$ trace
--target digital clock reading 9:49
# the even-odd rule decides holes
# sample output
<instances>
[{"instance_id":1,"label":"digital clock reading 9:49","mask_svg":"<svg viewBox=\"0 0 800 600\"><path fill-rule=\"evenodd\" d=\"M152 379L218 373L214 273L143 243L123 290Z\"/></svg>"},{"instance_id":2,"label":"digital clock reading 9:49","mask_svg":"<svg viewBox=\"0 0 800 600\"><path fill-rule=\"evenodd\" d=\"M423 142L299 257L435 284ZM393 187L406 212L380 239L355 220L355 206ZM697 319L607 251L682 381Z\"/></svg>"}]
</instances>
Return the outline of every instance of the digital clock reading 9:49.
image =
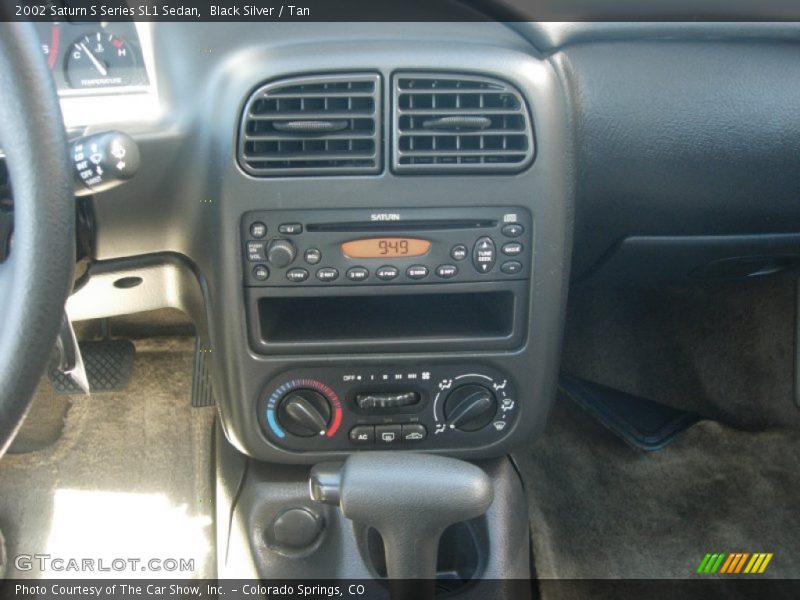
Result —
<instances>
[{"instance_id":1,"label":"digital clock reading 9:49","mask_svg":"<svg viewBox=\"0 0 800 600\"><path fill-rule=\"evenodd\" d=\"M430 250L431 242L426 240L411 238L383 237L348 241L342 244L342 251L348 258L373 258L414 257L426 254Z\"/></svg>"}]
</instances>

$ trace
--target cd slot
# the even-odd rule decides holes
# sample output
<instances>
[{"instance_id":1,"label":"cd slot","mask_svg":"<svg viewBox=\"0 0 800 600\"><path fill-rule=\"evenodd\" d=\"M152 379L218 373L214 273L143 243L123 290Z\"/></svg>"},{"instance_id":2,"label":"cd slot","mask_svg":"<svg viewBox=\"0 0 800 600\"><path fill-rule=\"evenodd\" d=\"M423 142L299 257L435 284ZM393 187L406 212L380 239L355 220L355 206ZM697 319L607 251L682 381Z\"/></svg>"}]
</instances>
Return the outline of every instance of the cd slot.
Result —
<instances>
[{"instance_id":1,"label":"cd slot","mask_svg":"<svg viewBox=\"0 0 800 600\"><path fill-rule=\"evenodd\" d=\"M342 232L351 233L381 231L402 231L406 232L444 230L464 230L494 228L498 221L490 219L464 219L426 220L408 220L365 222L311 223L306 225L306 230L310 232Z\"/></svg>"}]
</instances>

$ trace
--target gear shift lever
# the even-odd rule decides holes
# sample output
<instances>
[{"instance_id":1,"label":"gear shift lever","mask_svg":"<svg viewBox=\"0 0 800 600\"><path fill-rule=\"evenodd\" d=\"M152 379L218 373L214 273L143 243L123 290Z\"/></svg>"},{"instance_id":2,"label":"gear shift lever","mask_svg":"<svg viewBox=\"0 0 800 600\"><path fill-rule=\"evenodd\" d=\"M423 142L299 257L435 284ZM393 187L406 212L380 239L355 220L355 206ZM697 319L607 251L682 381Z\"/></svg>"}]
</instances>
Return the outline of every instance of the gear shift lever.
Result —
<instances>
[{"instance_id":1,"label":"gear shift lever","mask_svg":"<svg viewBox=\"0 0 800 600\"><path fill-rule=\"evenodd\" d=\"M312 468L310 480L311 499L340 507L344 516L358 523L375 528L383 538L392 599L409 598L433 598L435 586L437 554L440 536L449 525L477 517L485 513L494 498L490 479L480 468L460 460L432 455L383 452L363 452L351 456L343 463L321 463ZM419 582L403 582L412 579Z\"/></svg>"}]
</instances>

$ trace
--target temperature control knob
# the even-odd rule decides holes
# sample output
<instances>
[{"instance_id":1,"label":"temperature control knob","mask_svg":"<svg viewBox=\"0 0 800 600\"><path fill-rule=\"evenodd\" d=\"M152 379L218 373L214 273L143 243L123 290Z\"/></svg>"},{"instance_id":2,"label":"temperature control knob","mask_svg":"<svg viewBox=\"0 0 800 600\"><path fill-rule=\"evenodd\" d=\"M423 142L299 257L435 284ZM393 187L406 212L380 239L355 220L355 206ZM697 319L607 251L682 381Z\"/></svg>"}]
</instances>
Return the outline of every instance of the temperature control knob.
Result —
<instances>
[{"instance_id":1,"label":"temperature control knob","mask_svg":"<svg viewBox=\"0 0 800 600\"><path fill-rule=\"evenodd\" d=\"M267 258L270 263L276 267L282 268L290 264L296 258L296 249L294 245L290 240L284 239L275 239L270 242L267 248Z\"/></svg>"},{"instance_id":2,"label":"temperature control knob","mask_svg":"<svg viewBox=\"0 0 800 600\"><path fill-rule=\"evenodd\" d=\"M447 396L444 406L444 415L447 422L459 430L470 432L479 430L488 425L492 420L497 410L497 401L493 392L484 386L476 384L468 384L457 387Z\"/></svg>"},{"instance_id":3,"label":"temperature control knob","mask_svg":"<svg viewBox=\"0 0 800 600\"><path fill-rule=\"evenodd\" d=\"M321 394L311 389L296 389L286 394L280 401L277 408L278 421L283 428L292 434L299 437L312 437L318 435L324 435L330 423L332 410L329 400Z\"/></svg>"}]
</instances>

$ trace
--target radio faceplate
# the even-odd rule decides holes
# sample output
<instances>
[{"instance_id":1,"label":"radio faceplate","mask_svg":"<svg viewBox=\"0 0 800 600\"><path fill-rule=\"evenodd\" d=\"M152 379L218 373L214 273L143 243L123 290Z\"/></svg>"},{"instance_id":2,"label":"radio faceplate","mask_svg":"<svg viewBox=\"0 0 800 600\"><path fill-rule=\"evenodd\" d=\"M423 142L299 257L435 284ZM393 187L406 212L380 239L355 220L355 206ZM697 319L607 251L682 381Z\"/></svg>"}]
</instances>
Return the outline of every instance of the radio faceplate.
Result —
<instances>
[{"instance_id":1,"label":"radio faceplate","mask_svg":"<svg viewBox=\"0 0 800 600\"><path fill-rule=\"evenodd\" d=\"M380 211L365 209L256 211L245 213L241 225L242 254L245 286L252 287L345 286L435 284L519 280L529 279L532 259L532 225L530 213L521 207L465 207L461 208L405 209Z\"/></svg>"}]
</instances>

